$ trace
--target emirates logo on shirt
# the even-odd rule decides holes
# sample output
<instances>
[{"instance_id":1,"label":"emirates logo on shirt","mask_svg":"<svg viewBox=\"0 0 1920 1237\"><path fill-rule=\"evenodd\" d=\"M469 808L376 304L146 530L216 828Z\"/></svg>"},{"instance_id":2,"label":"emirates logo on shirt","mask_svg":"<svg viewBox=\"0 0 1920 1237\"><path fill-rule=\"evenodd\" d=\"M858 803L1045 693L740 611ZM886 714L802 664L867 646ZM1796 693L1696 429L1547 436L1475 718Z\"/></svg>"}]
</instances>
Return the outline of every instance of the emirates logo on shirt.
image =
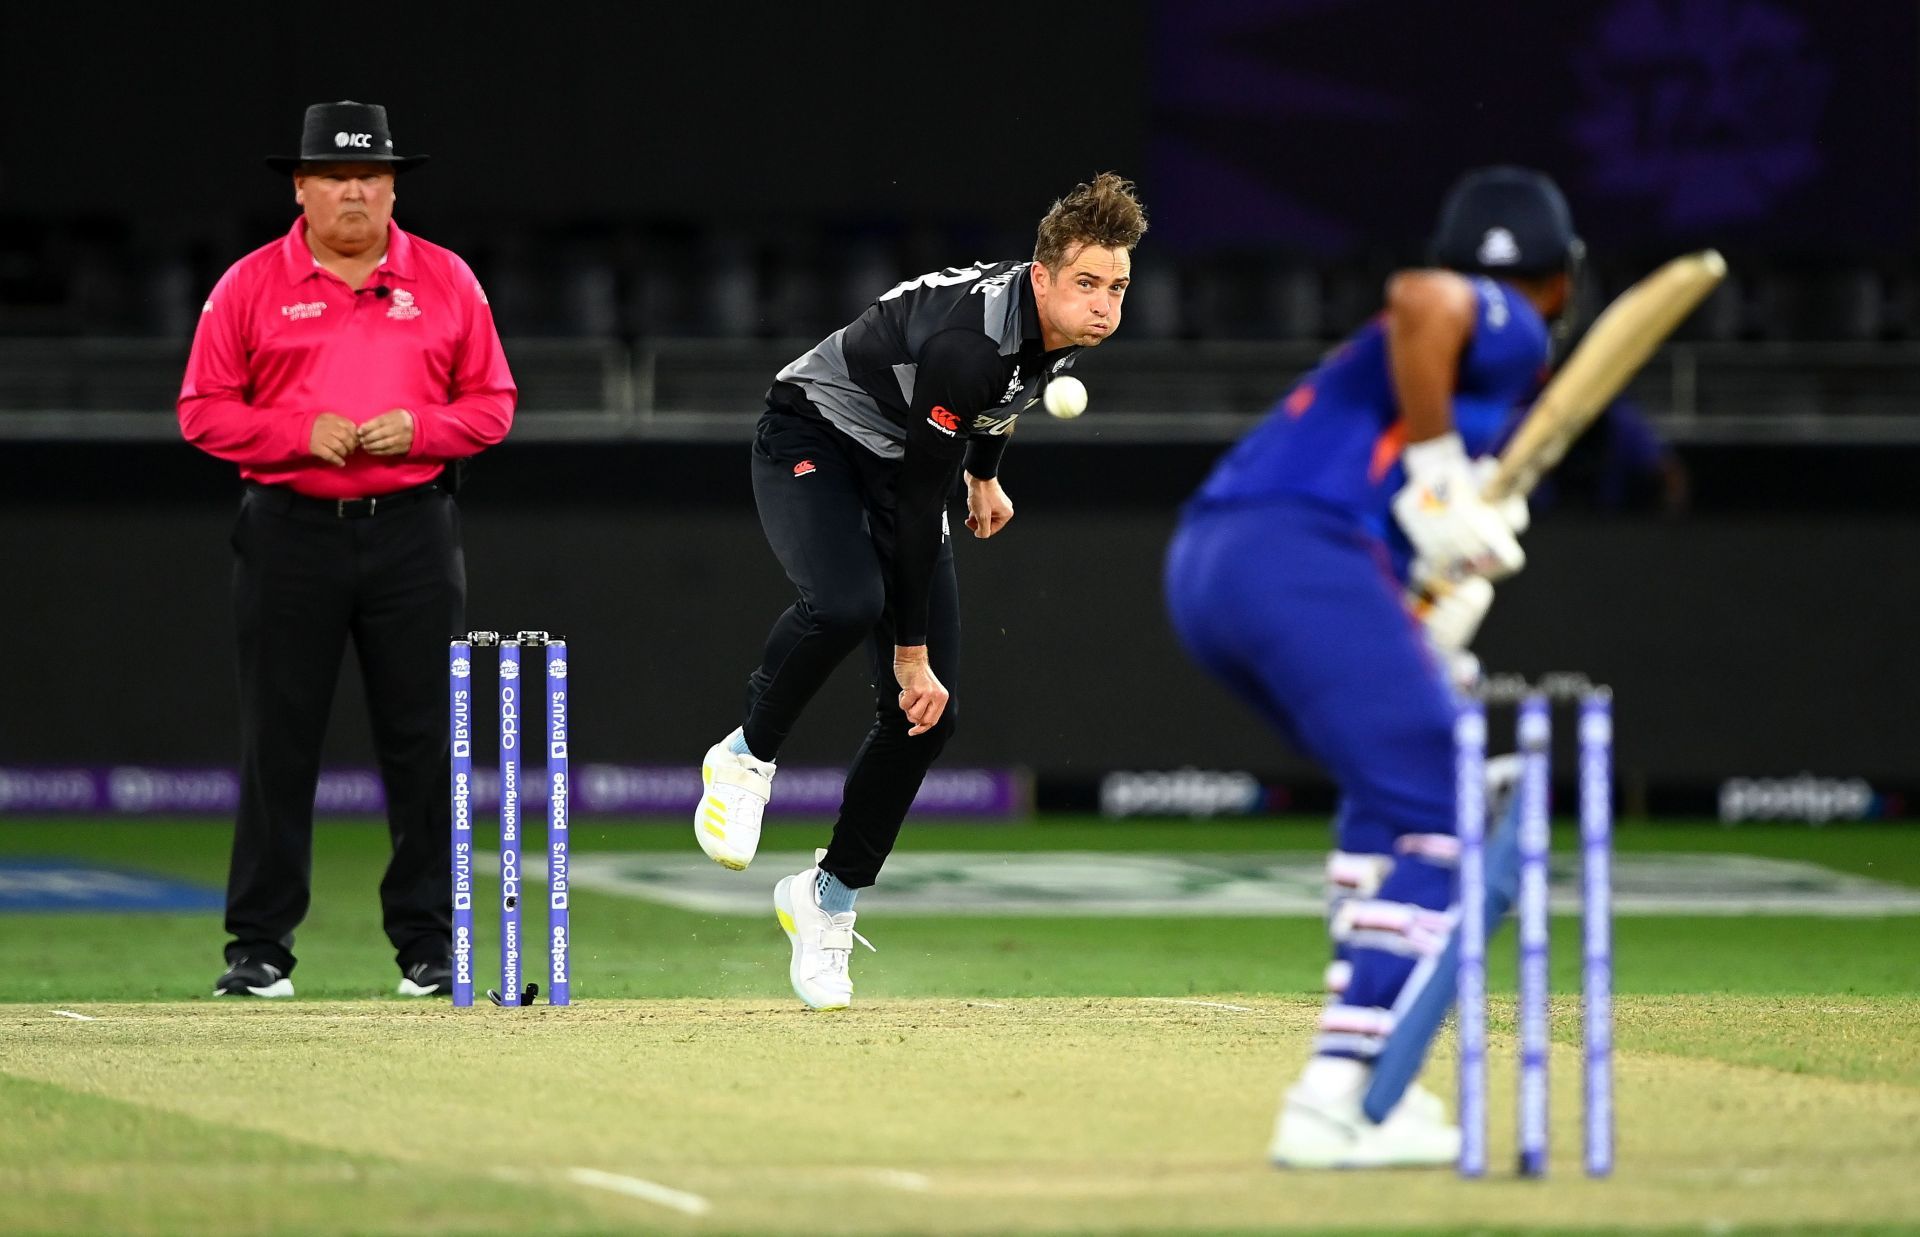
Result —
<instances>
[{"instance_id":1,"label":"emirates logo on shirt","mask_svg":"<svg viewBox=\"0 0 1920 1237\"><path fill-rule=\"evenodd\" d=\"M300 302L281 306L281 312L288 320L303 320L320 317L326 308L326 301Z\"/></svg>"}]
</instances>

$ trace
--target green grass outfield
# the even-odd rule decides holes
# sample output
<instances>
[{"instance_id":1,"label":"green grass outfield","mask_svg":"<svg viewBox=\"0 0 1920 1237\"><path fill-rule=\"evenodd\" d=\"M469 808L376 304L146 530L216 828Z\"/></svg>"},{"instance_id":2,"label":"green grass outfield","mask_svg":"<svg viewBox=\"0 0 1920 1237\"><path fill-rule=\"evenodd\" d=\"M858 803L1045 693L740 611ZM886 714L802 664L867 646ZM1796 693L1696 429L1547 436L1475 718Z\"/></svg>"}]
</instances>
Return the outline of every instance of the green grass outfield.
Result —
<instances>
[{"instance_id":1,"label":"green grass outfield","mask_svg":"<svg viewBox=\"0 0 1920 1237\"><path fill-rule=\"evenodd\" d=\"M1231 992L1317 993L1326 949L1322 925L1307 919L873 918L862 925L883 953L861 952L857 973L862 996L1124 996ZM1619 989L1625 993L1910 994L1920 990L1920 919L1622 917L1616 924ZM778 997L786 993L786 947L771 917L705 915L576 888L573 921L575 987L582 997ZM205 995L224 964L218 915L40 916L11 917L0 937L0 1001L193 999ZM316 828L313 910L298 936L300 998L364 999L389 993L398 976L380 926L376 888L388 846L383 825L341 823ZM1285 822L1148 823L1059 818L1017 825L914 825L902 847L930 851L1324 851L1325 824ZM1620 851L1726 851L1812 861L1841 870L1920 887L1920 829L1857 827L1828 829L1625 824L1617 832ZM125 865L224 886L229 825L213 821L110 822L47 820L0 823L0 855L45 855ZM572 830L575 851L692 851L690 828L674 824L580 822ZM761 849L794 852L826 841L825 826L770 826ZM1556 985L1578 983L1572 921L1556 924ZM496 913L480 907L481 975L497 964ZM739 877L770 886L782 874L755 869Z\"/></svg>"},{"instance_id":2,"label":"green grass outfield","mask_svg":"<svg viewBox=\"0 0 1920 1237\"><path fill-rule=\"evenodd\" d=\"M1616 925L1621 1166L1612 1182L1578 1177L1575 922L1556 923L1556 1173L1549 1183L1458 1183L1448 1173L1280 1174L1260 1162L1278 1088L1306 1055L1326 946L1317 921L1267 918L897 918L862 922L882 952L856 959L861 1004L844 1015L805 1014L786 990L786 945L771 917L697 914L582 888L574 892L575 1008L465 1011L389 996L397 976L379 927L376 886L386 850L384 828L366 821L318 828L314 911L300 933L294 1002L216 1002L206 995L221 965L219 915L0 915L0 1178L8 1232L757 1232L1250 1231L1489 1232L1511 1229L1920 1233L1920 919L1622 917ZM903 845L924 850L1324 850L1321 823L1156 824L1056 819L1016 825L911 827ZM1796 859L1920 887L1920 832L1891 827L1743 828L1622 823L1621 851L1724 851ZM78 858L222 883L226 822L0 822L0 854ZM576 851L684 850L685 826L577 821ZM1493 1108L1496 1155L1511 1144L1511 1070L1500 1069ZM775 826L764 847L792 851L825 840L821 827ZM1506 1048L1512 1009L1497 1001L1493 1028ZM483 935L482 976L498 958ZM1449 1086L1443 1050L1433 1085Z\"/></svg>"}]
</instances>

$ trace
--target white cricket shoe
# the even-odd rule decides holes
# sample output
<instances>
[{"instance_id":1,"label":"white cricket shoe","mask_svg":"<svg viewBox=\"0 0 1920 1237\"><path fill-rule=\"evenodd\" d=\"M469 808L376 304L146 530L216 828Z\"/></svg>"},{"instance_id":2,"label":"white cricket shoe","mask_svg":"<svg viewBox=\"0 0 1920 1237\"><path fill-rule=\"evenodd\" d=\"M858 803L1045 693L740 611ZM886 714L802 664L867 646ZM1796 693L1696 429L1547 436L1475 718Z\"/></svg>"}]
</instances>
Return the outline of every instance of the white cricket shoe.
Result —
<instances>
[{"instance_id":1,"label":"white cricket shoe","mask_svg":"<svg viewBox=\"0 0 1920 1237\"><path fill-rule=\"evenodd\" d=\"M1447 1167L1457 1163L1460 1150L1460 1128L1446 1120L1444 1105L1436 1095L1414 1086L1381 1124L1368 1121L1361 1107L1369 1076L1367 1065L1336 1058L1315 1058L1300 1081L1285 1093L1268 1156L1277 1167L1347 1169L1394 1167Z\"/></svg>"},{"instance_id":2,"label":"white cricket shoe","mask_svg":"<svg viewBox=\"0 0 1920 1237\"><path fill-rule=\"evenodd\" d=\"M873 951L871 943L854 930L856 914L853 910L830 915L819 908L817 891L818 867L827 851L815 850L815 866L777 882L774 893L776 915L791 944L790 980L795 993L810 1009L833 1010L849 1008L852 998L852 983L849 970L850 956L855 940Z\"/></svg>"},{"instance_id":3,"label":"white cricket shoe","mask_svg":"<svg viewBox=\"0 0 1920 1237\"><path fill-rule=\"evenodd\" d=\"M696 838L705 854L721 866L734 870L745 870L755 856L761 835L763 811L770 797L775 764L729 750L730 736L708 750L702 772L705 792L693 820Z\"/></svg>"},{"instance_id":4,"label":"white cricket shoe","mask_svg":"<svg viewBox=\"0 0 1920 1237\"><path fill-rule=\"evenodd\" d=\"M1447 1109L1446 1102L1438 1095L1415 1082L1409 1085L1400 1102L1399 1106L1424 1119L1446 1124Z\"/></svg>"}]
</instances>

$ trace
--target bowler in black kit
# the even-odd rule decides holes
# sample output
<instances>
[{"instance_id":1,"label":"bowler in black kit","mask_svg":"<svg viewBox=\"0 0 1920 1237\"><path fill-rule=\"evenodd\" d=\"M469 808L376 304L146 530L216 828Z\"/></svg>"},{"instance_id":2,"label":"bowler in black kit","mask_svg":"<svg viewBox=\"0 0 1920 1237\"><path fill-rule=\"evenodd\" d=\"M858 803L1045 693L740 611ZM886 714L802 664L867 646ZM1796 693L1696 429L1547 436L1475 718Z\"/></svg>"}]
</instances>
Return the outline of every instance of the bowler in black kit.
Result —
<instances>
[{"instance_id":1,"label":"bowler in black kit","mask_svg":"<svg viewBox=\"0 0 1920 1237\"><path fill-rule=\"evenodd\" d=\"M1033 259L976 264L923 275L890 289L855 320L779 371L757 428L751 462L754 496L769 543L800 595L773 625L759 664L750 675L743 723L707 752L694 832L704 851L722 865L741 870L753 858L781 747L808 703L840 662L861 643L867 644L875 693L875 719L849 770L830 844L811 868L779 882L775 909L793 944L792 983L801 1000L814 1008L842 1008L852 1000L848 966L856 891L875 882L926 773L954 731L959 647L958 593L945 505L964 474L969 529L982 540L1000 534L1015 512L998 478L1018 414L1040 400L1047 382L1117 330L1131 276L1131 253L1147 226L1131 183L1108 172L1057 200L1040 224Z\"/></svg>"}]
</instances>

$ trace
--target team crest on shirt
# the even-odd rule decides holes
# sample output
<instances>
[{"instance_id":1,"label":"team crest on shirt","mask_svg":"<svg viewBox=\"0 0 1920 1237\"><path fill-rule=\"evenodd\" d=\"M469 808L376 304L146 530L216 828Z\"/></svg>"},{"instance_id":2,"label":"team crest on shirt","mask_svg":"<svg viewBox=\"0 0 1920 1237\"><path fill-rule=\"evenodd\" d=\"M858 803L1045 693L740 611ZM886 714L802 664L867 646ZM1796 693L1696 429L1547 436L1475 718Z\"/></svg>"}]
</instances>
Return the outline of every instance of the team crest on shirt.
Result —
<instances>
[{"instance_id":1,"label":"team crest on shirt","mask_svg":"<svg viewBox=\"0 0 1920 1237\"><path fill-rule=\"evenodd\" d=\"M404 289L395 289L390 298L390 305L386 316L391 319L404 320L418 318L421 314L421 309L416 305L413 293Z\"/></svg>"}]
</instances>

